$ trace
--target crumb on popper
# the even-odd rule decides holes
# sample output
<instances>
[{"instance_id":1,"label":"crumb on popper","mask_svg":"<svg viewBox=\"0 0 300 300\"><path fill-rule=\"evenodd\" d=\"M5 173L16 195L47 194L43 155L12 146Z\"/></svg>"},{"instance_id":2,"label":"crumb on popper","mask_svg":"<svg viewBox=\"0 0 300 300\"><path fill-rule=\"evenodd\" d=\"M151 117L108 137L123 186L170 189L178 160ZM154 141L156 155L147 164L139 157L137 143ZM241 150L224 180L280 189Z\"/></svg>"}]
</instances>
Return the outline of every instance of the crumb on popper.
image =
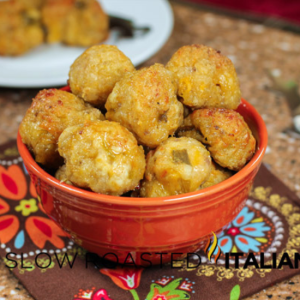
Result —
<instances>
[{"instance_id":1,"label":"crumb on popper","mask_svg":"<svg viewBox=\"0 0 300 300\"><path fill-rule=\"evenodd\" d=\"M212 166L211 173L208 179L201 185L199 189L203 189L217 184L231 177L234 173L231 171L223 168L218 165L214 162L212 160Z\"/></svg>"},{"instance_id":2,"label":"crumb on popper","mask_svg":"<svg viewBox=\"0 0 300 300\"><path fill-rule=\"evenodd\" d=\"M104 117L98 109L92 108L89 104L85 104L84 101L72 94L64 91L53 89L49 89L40 91L33 100L30 108L28 109L19 129L22 140L34 155L37 162L51 168L55 168L62 164L62 160L58 152L57 145L58 139L63 130L69 126L80 124L89 121L104 119Z\"/></svg>"},{"instance_id":3,"label":"crumb on popper","mask_svg":"<svg viewBox=\"0 0 300 300\"><path fill-rule=\"evenodd\" d=\"M23 54L28 51L38 46L43 43L44 35L41 25L41 19L40 12L33 7L28 6L24 3L13 0L0 2L0 55L14 56Z\"/></svg>"},{"instance_id":4,"label":"crumb on popper","mask_svg":"<svg viewBox=\"0 0 300 300\"><path fill-rule=\"evenodd\" d=\"M70 69L69 76L69 85L73 93L93 105L99 107L104 106L108 96L112 91L115 85L126 73L134 71L135 69L130 59L121 52L116 46L108 45L97 45L88 49L74 61Z\"/></svg>"},{"instance_id":5,"label":"crumb on popper","mask_svg":"<svg viewBox=\"0 0 300 300\"><path fill-rule=\"evenodd\" d=\"M47 31L46 39L48 43L62 42L68 45L88 47L102 42L107 38L108 34L109 21L108 17L97 0L46 0L42 10L42 19Z\"/></svg>"},{"instance_id":6,"label":"crumb on popper","mask_svg":"<svg viewBox=\"0 0 300 300\"><path fill-rule=\"evenodd\" d=\"M185 117L181 126L180 126L176 132L176 136L181 137L186 137L193 138L201 142L202 143L204 142L203 137L199 131L194 126L192 122L192 114L189 114L186 118Z\"/></svg>"},{"instance_id":7,"label":"crumb on popper","mask_svg":"<svg viewBox=\"0 0 300 300\"><path fill-rule=\"evenodd\" d=\"M182 47L175 53L165 67L174 73L178 84L178 95L184 104L194 109L206 107L216 107L221 108L236 109L240 103L241 95L238 78L233 64L230 59L224 56L218 51L212 48L202 45L192 45Z\"/></svg>"},{"instance_id":8,"label":"crumb on popper","mask_svg":"<svg viewBox=\"0 0 300 300\"><path fill-rule=\"evenodd\" d=\"M142 146L138 146L136 139L126 128L115 122L105 121L96 121L81 125L69 127L61 134L58 145L60 154L65 158L65 168L62 173L58 174L58 177L68 180L74 185L79 187L86 188L98 193L113 195L121 195L135 188L144 175L145 167L145 158Z\"/></svg>"},{"instance_id":9,"label":"crumb on popper","mask_svg":"<svg viewBox=\"0 0 300 300\"><path fill-rule=\"evenodd\" d=\"M204 138L204 143L207 144L212 157L220 166L234 171L238 171L251 159L255 152L256 148L256 141L251 131L241 115L235 111L226 109L215 108L200 109L193 112L192 117L192 121L195 127L200 131Z\"/></svg>"},{"instance_id":10,"label":"crumb on popper","mask_svg":"<svg viewBox=\"0 0 300 300\"><path fill-rule=\"evenodd\" d=\"M172 72L166 70L162 64L156 64L150 67L142 69L134 72L128 73L116 84L106 103L105 107L107 110L106 119L118 122L134 133L139 143L150 148L155 148L168 138L169 136L174 134L177 129L181 124L183 120L183 105L177 100L176 93L176 86Z\"/></svg>"},{"instance_id":11,"label":"crumb on popper","mask_svg":"<svg viewBox=\"0 0 300 300\"><path fill-rule=\"evenodd\" d=\"M181 138L170 138L164 142L155 150L150 151L147 156L147 160L145 178L142 183L140 192L142 197L160 197L174 195L196 191L202 183L203 183L209 178L211 171L211 158L209 153L203 144L192 138L183 137Z\"/></svg>"}]
</instances>

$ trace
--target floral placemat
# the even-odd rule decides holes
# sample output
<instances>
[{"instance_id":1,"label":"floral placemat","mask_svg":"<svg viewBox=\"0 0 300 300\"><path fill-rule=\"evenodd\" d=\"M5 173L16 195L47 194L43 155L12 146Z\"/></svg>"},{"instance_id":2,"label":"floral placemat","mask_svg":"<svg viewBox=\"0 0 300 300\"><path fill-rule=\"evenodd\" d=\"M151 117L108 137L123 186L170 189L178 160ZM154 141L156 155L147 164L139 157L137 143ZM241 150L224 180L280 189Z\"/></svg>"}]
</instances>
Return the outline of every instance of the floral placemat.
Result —
<instances>
[{"instance_id":1,"label":"floral placemat","mask_svg":"<svg viewBox=\"0 0 300 300\"><path fill-rule=\"evenodd\" d=\"M300 247L300 199L262 165L246 205L234 221L230 223L222 233L218 235L218 245L213 249L208 247L206 252L200 252L191 256L187 260L145 269L124 267L110 268L102 263L96 264L87 257L87 252L73 243L64 232L45 215L43 206L52 205L44 196L42 204L32 184L17 150L15 142L11 142L0 147L0 254L5 263L20 280L36 300L44 299L59 300L69 299L114 300L138 300L223 299L235 300L245 297L298 273L298 254ZM220 248L221 252L216 264L215 260ZM210 261L207 257L209 253L213 254ZM243 253L250 253L238 258L235 258ZM239 266L235 265L239 261Z\"/></svg>"}]
</instances>

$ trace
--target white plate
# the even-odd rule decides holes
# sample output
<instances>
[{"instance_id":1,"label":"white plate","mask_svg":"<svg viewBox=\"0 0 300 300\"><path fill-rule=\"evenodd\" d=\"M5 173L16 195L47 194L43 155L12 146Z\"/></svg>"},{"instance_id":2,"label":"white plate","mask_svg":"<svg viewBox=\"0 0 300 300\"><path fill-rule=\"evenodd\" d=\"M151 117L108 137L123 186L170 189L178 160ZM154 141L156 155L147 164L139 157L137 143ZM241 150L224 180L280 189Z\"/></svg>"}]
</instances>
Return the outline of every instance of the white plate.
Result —
<instances>
[{"instance_id":1,"label":"white plate","mask_svg":"<svg viewBox=\"0 0 300 300\"><path fill-rule=\"evenodd\" d=\"M105 43L117 45L119 49L125 53L132 61L135 66L140 64L149 58L161 48L169 37L172 31L173 25L173 15L172 10L167 0L100 0L104 9L108 14L132 20L136 26L148 26L152 29L147 34L118 40L113 32ZM0 57L0 86L13 87L48 87L62 85L66 85L70 66L73 62L85 49L80 47L70 47L59 44L53 45L43 45L20 57Z\"/></svg>"}]
</instances>

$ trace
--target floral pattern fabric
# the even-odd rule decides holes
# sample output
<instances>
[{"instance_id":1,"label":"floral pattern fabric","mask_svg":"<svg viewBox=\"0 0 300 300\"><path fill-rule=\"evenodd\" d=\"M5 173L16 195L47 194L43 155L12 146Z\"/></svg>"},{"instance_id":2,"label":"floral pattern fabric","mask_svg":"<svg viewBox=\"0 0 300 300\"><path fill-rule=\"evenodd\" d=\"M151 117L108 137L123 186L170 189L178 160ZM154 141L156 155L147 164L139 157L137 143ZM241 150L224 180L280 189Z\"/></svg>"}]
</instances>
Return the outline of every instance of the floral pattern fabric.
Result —
<instances>
[{"instance_id":1,"label":"floral pattern fabric","mask_svg":"<svg viewBox=\"0 0 300 300\"><path fill-rule=\"evenodd\" d=\"M245 206L242 210L234 220L227 227L218 237L218 243L223 253L244 252L242 253L256 252L256 253L260 251L260 246L268 241L266 237L268 232L271 230L271 226L268 226L265 219L261 217L256 217L255 211L250 210L249 206Z\"/></svg>"},{"instance_id":2,"label":"floral pattern fabric","mask_svg":"<svg viewBox=\"0 0 300 300\"><path fill-rule=\"evenodd\" d=\"M0 246L13 252L20 249L26 257L31 251L35 252L39 249L43 250L47 242L51 243L53 250L66 248L66 238L68 235L46 216L42 206L40 204L41 199L37 195L35 188L28 175L26 177L26 169L20 161L19 163L8 167L0 166ZM24 248L26 243L26 250Z\"/></svg>"}]
</instances>

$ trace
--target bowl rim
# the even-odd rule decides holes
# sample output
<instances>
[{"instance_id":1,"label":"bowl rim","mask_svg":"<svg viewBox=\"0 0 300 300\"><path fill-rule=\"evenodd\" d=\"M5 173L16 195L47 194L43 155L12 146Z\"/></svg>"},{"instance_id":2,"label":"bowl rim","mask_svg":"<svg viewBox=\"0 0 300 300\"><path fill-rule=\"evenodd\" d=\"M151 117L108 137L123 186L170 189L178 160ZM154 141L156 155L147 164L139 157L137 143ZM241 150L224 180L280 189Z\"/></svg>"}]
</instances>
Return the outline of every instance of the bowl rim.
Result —
<instances>
[{"instance_id":1,"label":"bowl rim","mask_svg":"<svg viewBox=\"0 0 300 300\"><path fill-rule=\"evenodd\" d=\"M244 178L252 172L260 165L267 147L268 136L266 126L261 116L252 105L242 98L240 106L244 106L249 112L250 110L251 119L255 121L259 138L259 141L256 152L250 161L238 172L229 178L222 182L213 186L200 190L188 193L177 195L163 197L147 198L124 197L108 195L97 193L72 186L61 182L46 172L36 163L26 145L22 141L19 131L18 130L17 142L18 150L27 169L39 178L40 178L52 187L76 197L83 198L88 201L109 204L114 204L132 206L140 206L171 205L176 203L189 202L201 198L208 198L211 196L213 201L213 196L236 185Z\"/></svg>"}]
</instances>

